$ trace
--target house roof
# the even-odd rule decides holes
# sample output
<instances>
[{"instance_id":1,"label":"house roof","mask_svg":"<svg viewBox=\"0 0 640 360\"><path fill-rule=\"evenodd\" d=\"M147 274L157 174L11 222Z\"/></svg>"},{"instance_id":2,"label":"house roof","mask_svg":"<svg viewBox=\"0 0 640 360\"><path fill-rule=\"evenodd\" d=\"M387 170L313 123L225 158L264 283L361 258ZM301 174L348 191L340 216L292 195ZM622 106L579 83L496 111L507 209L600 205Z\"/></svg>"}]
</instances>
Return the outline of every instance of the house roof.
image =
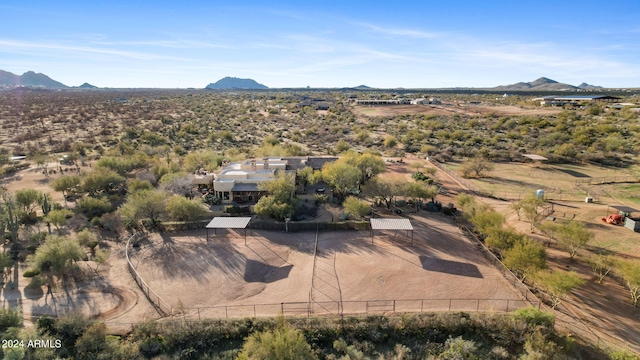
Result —
<instances>
[{"instance_id":1,"label":"house roof","mask_svg":"<svg viewBox=\"0 0 640 360\"><path fill-rule=\"evenodd\" d=\"M412 226L409 219L391 218L371 218L370 222L372 230L413 230Z\"/></svg>"},{"instance_id":2,"label":"house roof","mask_svg":"<svg viewBox=\"0 0 640 360\"><path fill-rule=\"evenodd\" d=\"M252 217L214 217L206 226L207 229L242 229L246 228L250 221Z\"/></svg>"},{"instance_id":3,"label":"house roof","mask_svg":"<svg viewBox=\"0 0 640 360\"><path fill-rule=\"evenodd\" d=\"M259 191L257 183L235 183L231 190L233 192L255 192Z\"/></svg>"},{"instance_id":4,"label":"house roof","mask_svg":"<svg viewBox=\"0 0 640 360\"><path fill-rule=\"evenodd\" d=\"M308 166L315 170L321 169L326 163L335 161L339 158L335 157L309 157L307 161L307 166Z\"/></svg>"}]
</instances>

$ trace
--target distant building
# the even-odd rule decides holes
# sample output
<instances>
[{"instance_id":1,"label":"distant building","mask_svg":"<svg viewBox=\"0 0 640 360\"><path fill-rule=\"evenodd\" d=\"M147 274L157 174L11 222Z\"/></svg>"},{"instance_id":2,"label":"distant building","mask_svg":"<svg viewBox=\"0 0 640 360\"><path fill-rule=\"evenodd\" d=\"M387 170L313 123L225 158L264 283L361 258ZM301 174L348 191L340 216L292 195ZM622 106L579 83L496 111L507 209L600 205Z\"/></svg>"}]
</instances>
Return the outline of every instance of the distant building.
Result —
<instances>
[{"instance_id":1,"label":"distant building","mask_svg":"<svg viewBox=\"0 0 640 360\"><path fill-rule=\"evenodd\" d=\"M568 104L572 105L576 105L582 102L595 102L614 103L618 102L622 99L614 96L602 95L596 96L548 96L532 99L535 101L540 101L540 106L563 106Z\"/></svg>"},{"instance_id":2,"label":"distant building","mask_svg":"<svg viewBox=\"0 0 640 360\"><path fill-rule=\"evenodd\" d=\"M430 99L423 98L420 98L413 100L409 103L416 105L431 105L429 104L440 105L441 103L441 101L439 99L435 98L428 98Z\"/></svg>"},{"instance_id":3,"label":"distant building","mask_svg":"<svg viewBox=\"0 0 640 360\"><path fill-rule=\"evenodd\" d=\"M381 100L377 99L357 99L359 100L355 100L355 104L358 105L398 105L411 104L410 100L400 99Z\"/></svg>"}]
</instances>

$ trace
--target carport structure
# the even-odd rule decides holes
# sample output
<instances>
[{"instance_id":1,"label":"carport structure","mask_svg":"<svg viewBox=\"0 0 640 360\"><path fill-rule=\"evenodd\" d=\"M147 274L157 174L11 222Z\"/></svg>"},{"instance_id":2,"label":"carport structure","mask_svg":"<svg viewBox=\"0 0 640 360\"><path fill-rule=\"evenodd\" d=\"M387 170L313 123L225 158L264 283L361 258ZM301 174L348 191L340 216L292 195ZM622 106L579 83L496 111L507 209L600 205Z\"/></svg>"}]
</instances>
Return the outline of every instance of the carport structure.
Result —
<instances>
[{"instance_id":1,"label":"carport structure","mask_svg":"<svg viewBox=\"0 0 640 360\"><path fill-rule=\"evenodd\" d=\"M370 218L371 231L371 235L372 245L373 245L374 234L374 230L406 230L407 232L411 231L411 246L413 246L413 227L409 219L391 218Z\"/></svg>"},{"instance_id":2,"label":"carport structure","mask_svg":"<svg viewBox=\"0 0 640 360\"><path fill-rule=\"evenodd\" d=\"M252 218L250 217L215 217L206 225L207 233L207 244L209 240L209 229L214 229L214 235L217 235L217 229L244 229L245 246L246 244L247 227L250 222Z\"/></svg>"}]
</instances>

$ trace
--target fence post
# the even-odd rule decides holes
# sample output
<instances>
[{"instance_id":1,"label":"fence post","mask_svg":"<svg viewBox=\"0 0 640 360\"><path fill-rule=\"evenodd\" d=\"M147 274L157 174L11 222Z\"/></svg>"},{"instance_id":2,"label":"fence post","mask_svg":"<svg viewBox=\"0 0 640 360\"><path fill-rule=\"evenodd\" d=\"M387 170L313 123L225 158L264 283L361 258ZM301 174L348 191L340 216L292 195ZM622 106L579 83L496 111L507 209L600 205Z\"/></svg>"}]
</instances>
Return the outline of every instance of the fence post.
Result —
<instances>
[{"instance_id":1,"label":"fence post","mask_svg":"<svg viewBox=\"0 0 640 360\"><path fill-rule=\"evenodd\" d=\"M506 311L509 312L509 309L510 299L507 299L507 304Z\"/></svg>"},{"instance_id":2,"label":"fence post","mask_svg":"<svg viewBox=\"0 0 640 360\"><path fill-rule=\"evenodd\" d=\"M420 312L423 312L424 299L421 299L421 307Z\"/></svg>"},{"instance_id":3,"label":"fence post","mask_svg":"<svg viewBox=\"0 0 640 360\"><path fill-rule=\"evenodd\" d=\"M281 306L281 313L284 317L284 304L282 301Z\"/></svg>"},{"instance_id":4,"label":"fence post","mask_svg":"<svg viewBox=\"0 0 640 360\"><path fill-rule=\"evenodd\" d=\"M225 305L225 318L228 319L228 306Z\"/></svg>"},{"instance_id":5,"label":"fence post","mask_svg":"<svg viewBox=\"0 0 640 360\"><path fill-rule=\"evenodd\" d=\"M449 306L448 311L451 311L451 304L452 300L450 298L449 301Z\"/></svg>"},{"instance_id":6,"label":"fence post","mask_svg":"<svg viewBox=\"0 0 640 360\"><path fill-rule=\"evenodd\" d=\"M477 306L476 311L479 311L479 305L480 299L477 299Z\"/></svg>"},{"instance_id":7,"label":"fence post","mask_svg":"<svg viewBox=\"0 0 640 360\"><path fill-rule=\"evenodd\" d=\"M198 319L201 320L200 312L200 308L198 306L197 310L198 314Z\"/></svg>"},{"instance_id":8,"label":"fence post","mask_svg":"<svg viewBox=\"0 0 640 360\"><path fill-rule=\"evenodd\" d=\"M395 314L396 306L396 300L393 300L393 311Z\"/></svg>"},{"instance_id":9,"label":"fence post","mask_svg":"<svg viewBox=\"0 0 640 360\"><path fill-rule=\"evenodd\" d=\"M254 313L254 318L258 317L256 315L256 306L254 303L253 307Z\"/></svg>"}]
</instances>

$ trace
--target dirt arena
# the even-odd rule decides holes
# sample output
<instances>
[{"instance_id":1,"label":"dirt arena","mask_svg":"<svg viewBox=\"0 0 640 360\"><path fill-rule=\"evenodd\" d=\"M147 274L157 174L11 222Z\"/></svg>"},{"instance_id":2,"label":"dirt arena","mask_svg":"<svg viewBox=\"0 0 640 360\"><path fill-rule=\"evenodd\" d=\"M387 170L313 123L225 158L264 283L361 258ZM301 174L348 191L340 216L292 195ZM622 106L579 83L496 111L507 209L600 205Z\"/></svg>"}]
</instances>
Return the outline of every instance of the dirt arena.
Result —
<instances>
[{"instance_id":1,"label":"dirt arena","mask_svg":"<svg viewBox=\"0 0 640 360\"><path fill-rule=\"evenodd\" d=\"M132 259L140 274L154 291L177 311L192 317L227 316L271 316L283 311L290 314L378 313L429 310L504 310L527 305L496 269L489 264L470 241L463 237L450 219L439 214L422 212L411 217L415 230L411 247L411 235L403 231L376 232L372 241L369 231L320 232L318 236L318 252L314 263L315 233L289 233L262 231L248 233L246 246L243 232L221 231L207 243L205 230L198 230L169 235L154 235L143 243Z\"/></svg>"}]
</instances>

